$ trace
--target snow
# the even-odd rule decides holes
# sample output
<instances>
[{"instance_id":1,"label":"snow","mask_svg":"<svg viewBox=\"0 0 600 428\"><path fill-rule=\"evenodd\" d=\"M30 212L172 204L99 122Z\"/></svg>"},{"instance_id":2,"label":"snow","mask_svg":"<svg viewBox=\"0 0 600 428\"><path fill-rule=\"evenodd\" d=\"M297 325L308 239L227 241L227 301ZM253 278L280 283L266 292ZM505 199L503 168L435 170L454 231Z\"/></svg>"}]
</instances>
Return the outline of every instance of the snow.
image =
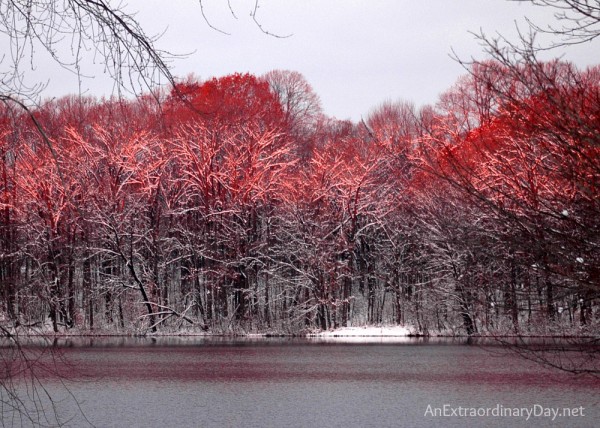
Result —
<instances>
[{"instance_id":1,"label":"snow","mask_svg":"<svg viewBox=\"0 0 600 428\"><path fill-rule=\"evenodd\" d=\"M322 336L369 336L373 337L386 336L407 336L412 333L409 329L403 326L364 326L362 327L344 327L319 333Z\"/></svg>"},{"instance_id":2,"label":"snow","mask_svg":"<svg viewBox=\"0 0 600 428\"><path fill-rule=\"evenodd\" d=\"M576 260L578 263L584 263L584 259L581 257L577 257Z\"/></svg>"},{"instance_id":3,"label":"snow","mask_svg":"<svg viewBox=\"0 0 600 428\"><path fill-rule=\"evenodd\" d=\"M365 326L363 327L344 327L309 335L309 337L319 339L319 340L352 343L387 342L394 342L394 343L410 341L409 335L413 333L409 328L402 326Z\"/></svg>"},{"instance_id":4,"label":"snow","mask_svg":"<svg viewBox=\"0 0 600 428\"><path fill-rule=\"evenodd\" d=\"M562 211L561 214L566 217L570 216L569 215L568 209L567 211L566 209Z\"/></svg>"}]
</instances>

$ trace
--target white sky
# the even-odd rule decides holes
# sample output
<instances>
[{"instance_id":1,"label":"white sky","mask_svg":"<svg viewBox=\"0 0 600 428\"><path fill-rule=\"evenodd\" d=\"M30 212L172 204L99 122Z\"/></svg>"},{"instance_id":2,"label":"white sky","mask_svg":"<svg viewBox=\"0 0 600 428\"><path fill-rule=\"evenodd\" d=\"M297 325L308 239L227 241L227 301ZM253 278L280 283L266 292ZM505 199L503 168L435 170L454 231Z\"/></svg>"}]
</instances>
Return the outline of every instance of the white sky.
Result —
<instances>
[{"instance_id":1,"label":"white sky","mask_svg":"<svg viewBox=\"0 0 600 428\"><path fill-rule=\"evenodd\" d=\"M203 19L198 2L193 0L130 0L127 7L133 11L139 11L137 18L151 35L165 32L157 44L159 48L188 56L173 62L174 74L183 77L192 73L204 79L236 72L249 72L259 75L273 69L289 69L302 73L320 97L326 114L342 119L358 120L383 101L402 99L415 102L416 106L435 102L439 94L449 88L464 71L450 56L452 48L462 58L484 58L481 47L469 31L483 30L488 34L500 33L515 38L515 20L524 27L523 17L527 16L542 25L553 22L551 10L505 0L261 0L257 17L265 29L279 35L293 34L285 39L264 35L250 17L255 0L230 0L236 17L232 16L225 0L203 0L206 15L212 24L231 35L225 35L210 28ZM78 91L77 79L63 71L52 72L50 67L43 69L51 78L45 96L58 96ZM599 44L595 42L570 49L565 57L581 66L598 63ZM109 80L101 75L83 81L82 91L94 95L110 95L112 86Z\"/></svg>"}]
</instances>

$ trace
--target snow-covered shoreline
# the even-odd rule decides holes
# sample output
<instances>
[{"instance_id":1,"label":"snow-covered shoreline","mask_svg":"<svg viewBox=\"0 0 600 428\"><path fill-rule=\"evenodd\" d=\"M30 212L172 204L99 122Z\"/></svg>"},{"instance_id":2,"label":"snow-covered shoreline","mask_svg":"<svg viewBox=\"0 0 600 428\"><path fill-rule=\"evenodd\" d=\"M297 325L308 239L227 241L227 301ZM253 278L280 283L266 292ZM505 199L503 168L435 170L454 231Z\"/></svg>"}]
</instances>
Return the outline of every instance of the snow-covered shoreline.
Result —
<instances>
[{"instance_id":1,"label":"snow-covered shoreline","mask_svg":"<svg viewBox=\"0 0 600 428\"><path fill-rule=\"evenodd\" d=\"M253 340L281 338L296 339L305 339L328 342L361 343L404 343L414 341L415 339L454 338L458 339L463 338L481 339L490 338L512 338L583 339L595 336L587 334L572 334L575 332L551 333L542 334L532 332L520 334L515 334L511 332L484 332L474 335L458 334L454 331L421 333L412 326L391 325L381 326L362 326L344 327L322 331L317 330L293 333L272 330L268 331L252 332L240 330L226 331L208 331L193 329L181 329L173 331L164 331L152 333L145 331L133 331L87 330L71 329L58 332L53 332L49 326L39 329L4 329L16 338L38 337L48 339L59 338L117 338L121 337L154 338L167 337L218 339L249 339Z\"/></svg>"}]
</instances>

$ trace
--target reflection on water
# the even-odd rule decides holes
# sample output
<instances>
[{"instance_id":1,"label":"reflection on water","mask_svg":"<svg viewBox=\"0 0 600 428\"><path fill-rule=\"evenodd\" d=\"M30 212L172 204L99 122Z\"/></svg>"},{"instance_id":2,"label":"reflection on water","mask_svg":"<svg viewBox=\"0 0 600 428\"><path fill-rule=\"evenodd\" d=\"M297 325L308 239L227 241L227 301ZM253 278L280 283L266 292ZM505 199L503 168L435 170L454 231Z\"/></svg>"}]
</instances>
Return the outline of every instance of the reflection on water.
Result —
<instances>
[{"instance_id":1,"label":"reflection on water","mask_svg":"<svg viewBox=\"0 0 600 428\"><path fill-rule=\"evenodd\" d=\"M71 400L66 399L66 393L54 376L67 376L69 389L80 402L82 411L92 424L96 426L264 427L361 426L510 426L521 424L532 426L593 426L599 416L600 384L597 379L577 377L543 368L485 343L467 346L464 339L407 339L394 343L333 343L319 339L265 338L256 339L191 337L128 338L60 338L54 344L71 364L57 367L58 373L47 375L43 381L57 401L60 415L73 418L66 425L77 427L85 422ZM435 417L425 414L429 406L438 407L449 405L475 408L531 406L537 405L548 407L585 407L584 417L551 420L542 416L525 419L513 417Z\"/></svg>"}]
</instances>

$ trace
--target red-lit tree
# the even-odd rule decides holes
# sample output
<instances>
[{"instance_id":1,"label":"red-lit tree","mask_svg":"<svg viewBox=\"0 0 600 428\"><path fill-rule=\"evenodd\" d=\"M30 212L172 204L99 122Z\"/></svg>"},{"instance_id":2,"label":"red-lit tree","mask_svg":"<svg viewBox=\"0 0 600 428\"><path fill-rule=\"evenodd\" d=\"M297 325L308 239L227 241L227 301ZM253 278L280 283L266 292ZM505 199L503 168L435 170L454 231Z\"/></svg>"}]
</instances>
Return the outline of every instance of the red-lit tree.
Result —
<instances>
[{"instance_id":1,"label":"red-lit tree","mask_svg":"<svg viewBox=\"0 0 600 428\"><path fill-rule=\"evenodd\" d=\"M595 238L597 207L592 195L597 193L598 172L596 134L598 111L598 87L595 69L581 73L568 64L552 62L502 71L504 66L497 63L479 63L471 77L472 87L487 89L485 109L475 111L476 122L456 121L456 113L450 112L450 120L443 114L428 124L430 128L421 140L428 149L421 154L427 161L422 165L426 170L462 193L465 203L463 212L477 207L476 223L466 229L492 251L481 252L478 262L494 263L498 272L489 284L498 284L498 291L505 295L501 303L511 318L514 330L519 331L520 314L526 310L529 328L535 323L556 324L562 312L567 313L572 324L575 310L583 323L588 322L598 286L595 269L586 267L585 260L596 260ZM444 108L454 107L461 111L466 104L458 98L453 104L443 103ZM534 316L538 306L543 308L544 317ZM468 111L459 117L468 117Z\"/></svg>"},{"instance_id":2,"label":"red-lit tree","mask_svg":"<svg viewBox=\"0 0 600 428\"><path fill-rule=\"evenodd\" d=\"M170 96L165 102L165 109L169 125L174 127L182 123L202 123L215 128L234 128L255 126L262 130L283 128L284 120L283 111L278 99L270 90L267 82L249 74L241 74L237 73L219 78L215 78L202 82L192 80L177 84L172 90Z\"/></svg>"}]
</instances>

